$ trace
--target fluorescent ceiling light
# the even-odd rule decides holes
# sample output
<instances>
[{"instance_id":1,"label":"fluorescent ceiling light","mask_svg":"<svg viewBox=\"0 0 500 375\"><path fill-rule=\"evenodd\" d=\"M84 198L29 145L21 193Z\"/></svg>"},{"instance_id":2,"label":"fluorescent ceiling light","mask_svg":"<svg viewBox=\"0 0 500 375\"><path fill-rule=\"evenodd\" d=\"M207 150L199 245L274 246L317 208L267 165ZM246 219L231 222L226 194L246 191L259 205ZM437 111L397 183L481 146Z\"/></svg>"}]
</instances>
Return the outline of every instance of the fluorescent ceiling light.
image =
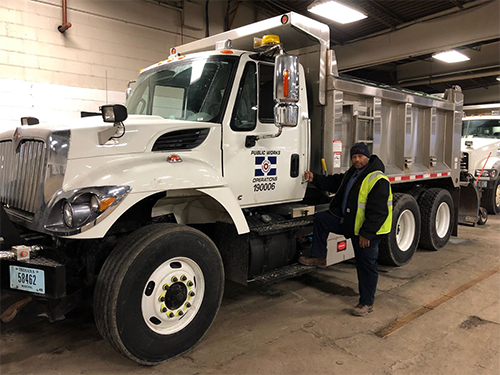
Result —
<instances>
[{"instance_id":1,"label":"fluorescent ceiling light","mask_svg":"<svg viewBox=\"0 0 500 375\"><path fill-rule=\"evenodd\" d=\"M326 1L316 1L308 6L308 11L342 24L345 24L357 21L368 17L360 12L351 8L334 1L328 0Z\"/></svg>"},{"instance_id":2,"label":"fluorescent ceiling light","mask_svg":"<svg viewBox=\"0 0 500 375\"><path fill-rule=\"evenodd\" d=\"M433 55L433 57L437 59L448 63L452 63L465 61L470 60L470 58L463 54L454 50L450 50L450 51L443 52Z\"/></svg>"},{"instance_id":3,"label":"fluorescent ceiling light","mask_svg":"<svg viewBox=\"0 0 500 375\"><path fill-rule=\"evenodd\" d=\"M496 80L500 81L500 77L497 77Z\"/></svg>"}]
</instances>

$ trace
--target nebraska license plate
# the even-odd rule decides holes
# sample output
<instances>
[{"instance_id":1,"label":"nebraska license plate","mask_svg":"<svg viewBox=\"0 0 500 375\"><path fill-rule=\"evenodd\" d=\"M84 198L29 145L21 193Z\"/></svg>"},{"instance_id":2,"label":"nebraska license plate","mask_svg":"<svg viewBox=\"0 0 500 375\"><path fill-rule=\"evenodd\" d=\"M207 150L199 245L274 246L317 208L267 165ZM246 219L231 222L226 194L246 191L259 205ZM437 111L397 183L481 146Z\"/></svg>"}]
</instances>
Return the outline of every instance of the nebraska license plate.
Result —
<instances>
[{"instance_id":1,"label":"nebraska license plate","mask_svg":"<svg viewBox=\"0 0 500 375\"><path fill-rule=\"evenodd\" d=\"M14 289L32 292L41 294L45 294L45 282L44 271L39 269L24 267L16 266L13 265L9 266L10 276L10 287Z\"/></svg>"}]
</instances>

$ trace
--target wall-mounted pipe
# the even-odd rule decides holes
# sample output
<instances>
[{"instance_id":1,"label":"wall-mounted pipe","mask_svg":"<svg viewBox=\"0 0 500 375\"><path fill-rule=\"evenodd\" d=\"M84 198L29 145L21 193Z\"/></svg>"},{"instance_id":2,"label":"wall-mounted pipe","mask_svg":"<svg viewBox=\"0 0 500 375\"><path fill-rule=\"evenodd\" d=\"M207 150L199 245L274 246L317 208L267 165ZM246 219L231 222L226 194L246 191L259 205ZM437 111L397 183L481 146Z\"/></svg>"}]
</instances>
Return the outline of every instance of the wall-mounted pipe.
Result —
<instances>
[{"instance_id":1,"label":"wall-mounted pipe","mask_svg":"<svg viewBox=\"0 0 500 375\"><path fill-rule=\"evenodd\" d=\"M73 25L69 22L67 22L67 0L62 0L62 25L58 26L58 31L62 33L63 33Z\"/></svg>"}]
</instances>

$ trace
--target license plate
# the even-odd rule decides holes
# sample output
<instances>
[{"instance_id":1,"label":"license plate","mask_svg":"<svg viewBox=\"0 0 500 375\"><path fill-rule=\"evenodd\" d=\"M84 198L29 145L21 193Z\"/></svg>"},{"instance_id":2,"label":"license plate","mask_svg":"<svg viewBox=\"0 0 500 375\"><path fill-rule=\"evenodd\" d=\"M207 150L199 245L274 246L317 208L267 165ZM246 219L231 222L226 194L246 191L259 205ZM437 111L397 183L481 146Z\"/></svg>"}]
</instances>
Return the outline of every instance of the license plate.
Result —
<instances>
[{"instance_id":1,"label":"license plate","mask_svg":"<svg viewBox=\"0 0 500 375\"><path fill-rule=\"evenodd\" d=\"M16 266L9 266L10 274L10 287L14 289L32 292L41 294L45 294L45 284L44 271L39 269Z\"/></svg>"}]
</instances>

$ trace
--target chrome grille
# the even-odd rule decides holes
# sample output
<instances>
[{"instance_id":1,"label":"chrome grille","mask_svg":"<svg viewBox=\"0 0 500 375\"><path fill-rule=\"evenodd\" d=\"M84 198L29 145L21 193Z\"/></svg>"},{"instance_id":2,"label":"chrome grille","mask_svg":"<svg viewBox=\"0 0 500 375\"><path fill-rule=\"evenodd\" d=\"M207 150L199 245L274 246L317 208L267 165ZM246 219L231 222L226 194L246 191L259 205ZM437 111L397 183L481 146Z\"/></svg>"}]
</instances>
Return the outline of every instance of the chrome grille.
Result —
<instances>
[{"instance_id":1,"label":"chrome grille","mask_svg":"<svg viewBox=\"0 0 500 375\"><path fill-rule=\"evenodd\" d=\"M4 141L0 142L0 201L12 208L35 214L37 200L42 184L42 179L45 163L45 146L44 142L36 140L25 140L20 144L18 154L12 141Z\"/></svg>"}]
</instances>

